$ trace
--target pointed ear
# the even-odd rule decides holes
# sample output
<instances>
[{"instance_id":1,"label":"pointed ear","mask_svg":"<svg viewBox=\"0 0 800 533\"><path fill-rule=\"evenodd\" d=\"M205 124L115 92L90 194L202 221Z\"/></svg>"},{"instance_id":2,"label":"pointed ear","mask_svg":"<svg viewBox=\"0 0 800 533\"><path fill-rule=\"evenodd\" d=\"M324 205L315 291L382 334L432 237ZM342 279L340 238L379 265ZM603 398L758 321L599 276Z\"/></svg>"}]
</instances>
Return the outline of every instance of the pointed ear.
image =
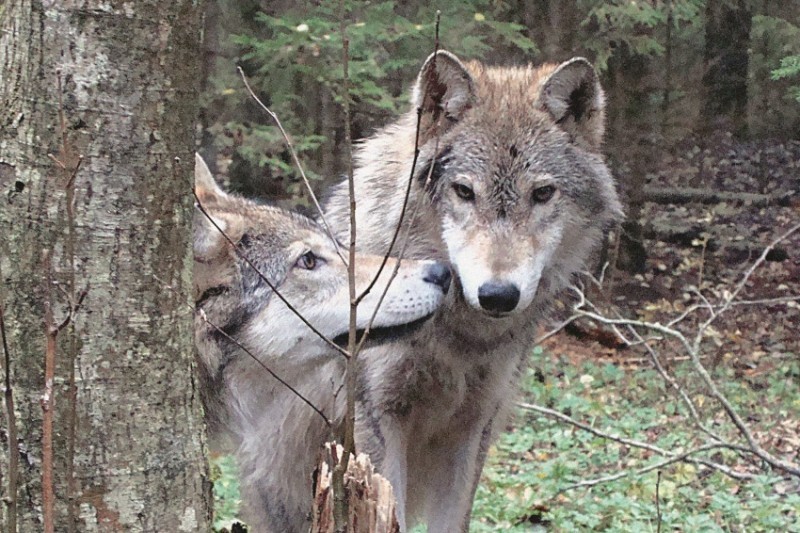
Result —
<instances>
[{"instance_id":1,"label":"pointed ear","mask_svg":"<svg viewBox=\"0 0 800 533\"><path fill-rule=\"evenodd\" d=\"M207 216L199 208L195 206L193 224L193 246L194 268L193 282L195 301L207 290L212 287L228 285L235 275L236 263L236 254L226 236L234 242L238 242L242 237L245 227L244 220L240 216L222 212L216 212L212 209L206 209Z\"/></svg>"},{"instance_id":2,"label":"pointed ear","mask_svg":"<svg viewBox=\"0 0 800 533\"><path fill-rule=\"evenodd\" d=\"M213 203L221 200L227 198L227 194L221 189L212 175L206 163L200 155L196 152L195 157L195 192L200 200L204 205Z\"/></svg>"},{"instance_id":3,"label":"pointed ear","mask_svg":"<svg viewBox=\"0 0 800 533\"><path fill-rule=\"evenodd\" d=\"M421 143L423 143L435 136L444 133L454 124L460 120L464 113L473 106L474 95L473 80L466 68L456 56L446 51L438 51L427 58L420 72L411 98L415 106L421 109L420 126Z\"/></svg>"},{"instance_id":4,"label":"pointed ear","mask_svg":"<svg viewBox=\"0 0 800 533\"><path fill-rule=\"evenodd\" d=\"M576 57L559 65L543 83L539 99L543 107L553 118L558 125L573 137L576 142L584 144L594 150L599 150L604 132L604 118L605 98L595 69L587 59Z\"/></svg>"}]
</instances>

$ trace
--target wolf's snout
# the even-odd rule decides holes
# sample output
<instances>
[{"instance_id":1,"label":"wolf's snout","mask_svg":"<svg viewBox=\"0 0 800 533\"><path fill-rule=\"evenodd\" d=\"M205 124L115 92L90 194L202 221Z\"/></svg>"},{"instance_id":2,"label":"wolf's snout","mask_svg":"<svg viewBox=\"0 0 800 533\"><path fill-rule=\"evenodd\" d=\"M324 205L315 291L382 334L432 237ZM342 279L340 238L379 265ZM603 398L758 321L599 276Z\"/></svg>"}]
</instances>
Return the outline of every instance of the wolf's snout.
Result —
<instances>
[{"instance_id":1,"label":"wolf's snout","mask_svg":"<svg viewBox=\"0 0 800 533\"><path fill-rule=\"evenodd\" d=\"M479 303L484 310L495 313L505 313L514 310L519 302L520 298L520 289L515 285L510 283L488 282L480 286L478 292Z\"/></svg>"},{"instance_id":2,"label":"wolf's snout","mask_svg":"<svg viewBox=\"0 0 800 533\"><path fill-rule=\"evenodd\" d=\"M423 280L426 282L434 284L440 287L446 295L448 291L452 276L449 268L444 263L434 263L425 268Z\"/></svg>"}]
</instances>

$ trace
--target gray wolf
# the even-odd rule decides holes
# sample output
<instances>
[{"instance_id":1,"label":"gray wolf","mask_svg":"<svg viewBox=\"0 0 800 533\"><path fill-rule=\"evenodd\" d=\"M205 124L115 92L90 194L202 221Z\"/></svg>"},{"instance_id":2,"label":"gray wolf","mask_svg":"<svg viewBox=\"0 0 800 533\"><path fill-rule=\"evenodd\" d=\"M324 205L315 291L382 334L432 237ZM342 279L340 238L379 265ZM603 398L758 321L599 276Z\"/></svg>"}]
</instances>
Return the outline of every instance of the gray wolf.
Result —
<instances>
[{"instance_id":1,"label":"gray wolf","mask_svg":"<svg viewBox=\"0 0 800 533\"><path fill-rule=\"evenodd\" d=\"M409 214L419 204L417 217L405 216L401 235L409 235L406 257L450 262L456 286L432 321L414 336L367 350L357 401L357 450L368 453L382 474L388 478L398 499L398 517L402 530L418 521L426 522L430 532L467 531L473 498L489 445L506 424L517 381L535 337L535 328L556 296L584 266L605 231L623 216L615 185L601 153L604 124L604 96L595 70L587 60L577 57L558 65L495 68L476 62L463 63L453 55L443 50L426 59L412 93L412 110L361 144L356 154L357 246L363 252L385 254L400 216L406 189L411 179ZM341 240L349 239L347 183L335 186L326 203L326 217ZM419 157L412 172L419 115Z\"/></svg>"},{"instance_id":2,"label":"gray wolf","mask_svg":"<svg viewBox=\"0 0 800 533\"><path fill-rule=\"evenodd\" d=\"M213 222L198 208L195 213L193 243L194 258L195 338L201 391L213 447L234 452L240 470L244 517L254 532L307 531L312 496L311 477L320 448L336 432L344 412L344 358L303 323L272 290L251 264L320 332L331 340L347 334L349 319L348 273L331 240L316 222L304 216L227 194L218 187L202 159L197 155L195 175L195 194ZM376 338L389 338L430 316L441 304L450 282L449 269L440 262L404 260L376 316ZM381 257L360 254L356 261L355 277L358 290L363 290L376 274ZM364 329L389 278L387 270L359 308L357 328ZM303 401L263 369L254 356L290 384L334 422L332 429ZM219 229L237 245L238 254Z\"/></svg>"}]
</instances>

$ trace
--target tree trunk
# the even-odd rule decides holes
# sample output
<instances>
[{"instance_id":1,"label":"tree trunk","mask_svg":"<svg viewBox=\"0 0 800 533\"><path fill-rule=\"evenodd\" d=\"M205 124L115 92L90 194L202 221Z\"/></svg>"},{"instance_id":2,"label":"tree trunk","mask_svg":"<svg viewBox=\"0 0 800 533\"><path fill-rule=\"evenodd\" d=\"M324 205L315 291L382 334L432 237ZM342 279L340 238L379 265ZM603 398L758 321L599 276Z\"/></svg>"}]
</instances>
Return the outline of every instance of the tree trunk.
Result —
<instances>
[{"instance_id":1,"label":"tree trunk","mask_svg":"<svg viewBox=\"0 0 800 533\"><path fill-rule=\"evenodd\" d=\"M91 0L7 0L0 8L0 301L9 351L3 357L3 378L8 378L0 434L1 531L210 531L210 486L204 452L204 431L200 401L193 382L192 314L186 306L191 288L191 191L197 96L201 3L194 0L122 2ZM8 412L10 398L17 412Z\"/></svg>"},{"instance_id":2,"label":"tree trunk","mask_svg":"<svg viewBox=\"0 0 800 533\"><path fill-rule=\"evenodd\" d=\"M705 73L703 80L705 95L702 117L703 127L708 132L718 129L726 129L742 134L746 131L747 101L748 50L750 44L750 33L752 22L752 16L746 1L740 0L733 2L718 0L709 0L706 7L705 34Z\"/></svg>"}]
</instances>

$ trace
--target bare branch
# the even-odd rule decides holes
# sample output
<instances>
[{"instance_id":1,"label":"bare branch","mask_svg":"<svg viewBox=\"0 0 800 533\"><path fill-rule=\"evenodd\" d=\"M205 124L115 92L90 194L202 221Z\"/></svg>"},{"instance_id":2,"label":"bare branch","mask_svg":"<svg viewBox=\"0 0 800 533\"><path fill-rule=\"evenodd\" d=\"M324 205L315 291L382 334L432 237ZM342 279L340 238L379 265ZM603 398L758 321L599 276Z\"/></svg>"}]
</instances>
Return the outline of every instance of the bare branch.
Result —
<instances>
[{"instance_id":1,"label":"bare branch","mask_svg":"<svg viewBox=\"0 0 800 533\"><path fill-rule=\"evenodd\" d=\"M656 488L655 493L655 500L657 515L657 533L661 533L662 523L662 517L660 505L660 487L662 472L660 469L657 472Z\"/></svg>"},{"instance_id":2,"label":"bare branch","mask_svg":"<svg viewBox=\"0 0 800 533\"><path fill-rule=\"evenodd\" d=\"M335 531L343 533L347 530L347 519L351 505L346 496L344 475L350 465L350 457L356 455L355 438L355 401L357 378L359 345L357 345L357 314L359 301L356 297L355 262L356 244L356 205L353 163L352 159L349 72L349 40L346 29L346 13L344 0L340 0L339 20L342 43L342 65L343 69L342 88L342 105L345 117L345 142L347 153L347 178L349 198L349 242L347 267L349 298L350 302L348 334L348 351L350 355L346 370L346 410L342 459L340 463L335 461L332 473L333 497L333 514Z\"/></svg>"},{"instance_id":3,"label":"bare branch","mask_svg":"<svg viewBox=\"0 0 800 533\"><path fill-rule=\"evenodd\" d=\"M702 460L691 457L695 454L726 446L720 443L710 443L687 451L680 454L668 456L669 458L659 462L639 469L632 472L628 471L622 471L612 475L578 482L560 489L558 493L561 493L580 488L585 488L631 476L638 476L654 470L659 470L671 464L683 461L692 462L701 462ZM728 469L725 473L737 479L748 479L753 476L747 477L742 474L736 473Z\"/></svg>"},{"instance_id":4,"label":"bare branch","mask_svg":"<svg viewBox=\"0 0 800 533\"><path fill-rule=\"evenodd\" d=\"M393 251L404 221L420 151L419 141L421 124L422 108L418 107L416 111L417 115L414 145L414 150L411 167L399 218L387 250L375 276L367 287L358 297L357 301L359 302L369 294L383 271ZM436 15L435 27L434 62L435 69L435 55L439 49L439 29L441 12L437 10ZM438 137L437 139L437 147L434 153L434 160L438 149ZM409 224L409 232L410 234L412 224ZM425 100L424 94L421 101Z\"/></svg>"},{"instance_id":5,"label":"bare branch","mask_svg":"<svg viewBox=\"0 0 800 533\"><path fill-rule=\"evenodd\" d=\"M261 101L252 89L241 67L237 65L238 70L246 88L250 95L258 104L273 120L281 133L308 192L310 197L316 208L323 226L332 241L341 260L346 264L347 263L340 249L338 241L334 235L324 216L324 213L321 207L299 159L293 145L278 116Z\"/></svg>"},{"instance_id":6,"label":"bare branch","mask_svg":"<svg viewBox=\"0 0 800 533\"><path fill-rule=\"evenodd\" d=\"M532 411L568 424L590 433L598 437L613 441L628 446L647 450L672 459L669 463L684 460L710 468L717 470L735 479L751 479L753 475L736 472L726 466L704 459L688 458L696 453L714 448L724 448L738 450L745 450L747 449L729 443L721 442L711 443L689 451L685 454L680 455L651 444L644 442L617 436L599 430L587 424L582 423L566 415L555 410L529 403L517 403L519 407ZM603 480L609 481L623 477L629 474L626 472ZM571 486L562 490L568 490L578 486ZM653 465L647 469L654 469Z\"/></svg>"}]
</instances>

